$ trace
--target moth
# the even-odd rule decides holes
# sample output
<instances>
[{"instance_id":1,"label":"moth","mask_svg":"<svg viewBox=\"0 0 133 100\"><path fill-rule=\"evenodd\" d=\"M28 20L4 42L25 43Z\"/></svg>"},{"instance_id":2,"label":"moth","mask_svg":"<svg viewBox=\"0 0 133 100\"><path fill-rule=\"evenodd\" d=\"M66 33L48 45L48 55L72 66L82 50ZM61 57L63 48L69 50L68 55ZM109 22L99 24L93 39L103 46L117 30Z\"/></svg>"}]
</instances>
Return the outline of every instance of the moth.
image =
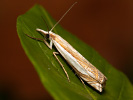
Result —
<instances>
[{"instance_id":1,"label":"moth","mask_svg":"<svg viewBox=\"0 0 133 100\"><path fill-rule=\"evenodd\" d=\"M41 39L32 37L26 34L28 36L33 39L39 40L43 40L43 41L51 50L53 45L55 46L58 52L53 52L53 54L57 60L60 64L66 75L69 82L70 82L69 76L62 63L61 63L56 55L59 54L63 55L62 56L69 64L76 73L80 79L83 84L85 85L83 81L83 80L87 82L90 85L100 92L102 92L103 89L106 83L107 78L93 65L87 60L76 50L65 40L60 36L56 34L53 32L52 31L54 28L62 19L68 12L77 2L75 2L66 12L60 19L52 28L50 31L45 31L41 29L37 28L36 30L39 32L40 32L44 35L46 35L50 41L50 45L46 40L47 39Z\"/></svg>"}]
</instances>

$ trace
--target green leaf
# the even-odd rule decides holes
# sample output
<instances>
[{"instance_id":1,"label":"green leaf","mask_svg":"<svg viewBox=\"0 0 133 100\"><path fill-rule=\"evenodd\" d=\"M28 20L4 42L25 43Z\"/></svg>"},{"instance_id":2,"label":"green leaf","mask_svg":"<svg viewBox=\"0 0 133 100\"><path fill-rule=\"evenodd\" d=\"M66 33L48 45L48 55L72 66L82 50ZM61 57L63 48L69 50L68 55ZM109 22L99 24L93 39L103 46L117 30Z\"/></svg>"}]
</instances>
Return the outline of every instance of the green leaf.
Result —
<instances>
[{"instance_id":1,"label":"green leaf","mask_svg":"<svg viewBox=\"0 0 133 100\"><path fill-rule=\"evenodd\" d=\"M89 61L99 69L108 79L106 85L103 92L101 94L89 85L86 84L86 90L80 80L75 74L72 70L73 69L69 66L61 55L57 55L67 71L70 78L71 82L68 82L67 78L61 67L57 61L54 57L52 51L57 51L55 47L51 50L42 42L34 40L26 36L24 33L28 34L33 37L42 38L43 38L37 31L36 33L36 28L40 28L46 30L47 32L47 28L41 16L45 19L50 29L51 29L56 22L47 12L45 9L38 5L35 5L35 6L23 15L19 16L17 20L17 29L20 40L25 52L31 61L35 68L39 76L41 81L44 86L49 92L53 97L54 99L59 100L133 100L133 87L126 76L121 72L117 70L113 67L104 59L92 48L65 30L59 25L56 26L53 31L54 32L62 37L66 40L78 51Z\"/></svg>"}]
</instances>

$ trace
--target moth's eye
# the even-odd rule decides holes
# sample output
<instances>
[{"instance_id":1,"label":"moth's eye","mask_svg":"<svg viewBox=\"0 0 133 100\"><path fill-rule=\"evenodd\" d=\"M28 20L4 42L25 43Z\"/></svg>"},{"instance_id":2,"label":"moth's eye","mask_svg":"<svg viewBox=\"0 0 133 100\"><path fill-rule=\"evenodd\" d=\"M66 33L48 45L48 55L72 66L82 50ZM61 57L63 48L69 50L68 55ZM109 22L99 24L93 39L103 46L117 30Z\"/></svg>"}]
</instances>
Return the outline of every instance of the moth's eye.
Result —
<instances>
[{"instance_id":1,"label":"moth's eye","mask_svg":"<svg viewBox=\"0 0 133 100\"><path fill-rule=\"evenodd\" d=\"M49 38L49 34L46 34L46 38Z\"/></svg>"}]
</instances>

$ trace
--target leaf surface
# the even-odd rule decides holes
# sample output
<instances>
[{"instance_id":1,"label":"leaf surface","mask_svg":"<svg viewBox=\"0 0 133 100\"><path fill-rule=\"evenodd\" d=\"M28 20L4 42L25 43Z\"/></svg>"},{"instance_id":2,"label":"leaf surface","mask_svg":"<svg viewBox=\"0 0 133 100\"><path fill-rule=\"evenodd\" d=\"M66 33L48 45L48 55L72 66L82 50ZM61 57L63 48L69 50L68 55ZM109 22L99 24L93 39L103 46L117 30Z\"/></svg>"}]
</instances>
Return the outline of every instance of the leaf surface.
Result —
<instances>
[{"instance_id":1,"label":"leaf surface","mask_svg":"<svg viewBox=\"0 0 133 100\"><path fill-rule=\"evenodd\" d=\"M61 55L58 55L58 57L63 64L69 75L71 82L69 83L66 76L61 67L55 58L54 59L53 52L58 50L56 50L55 46L51 51L43 42L37 41L26 36L25 33L33 37L42 38L44 38L36 31L36 27L44 30L47 31L47 28L41 16L45 19L50 29L52 28L52 27L56 22L48 13L46 10L39 5L36 5L24 14L18 17L17 22L17 31L22 45L26 54L27 55L34 66L39 76L41 81L44 86L49 92L53 97L54 99L59 100L133 100L133 87L132 85L126 76L121 72L117 70L113 67L104 59L92 48L67 31L65 30L59 25L56 26L53 31L54 32L62 37L67 41L78 51L89 61L101 71L108 79L106 83L106 87L105 87L103 92L101 93L100 93L90 86L91 85L86 84L86 90L80 80L75 74L72 70L72 69L67 63Z\"/></svg>"}]
</instances>

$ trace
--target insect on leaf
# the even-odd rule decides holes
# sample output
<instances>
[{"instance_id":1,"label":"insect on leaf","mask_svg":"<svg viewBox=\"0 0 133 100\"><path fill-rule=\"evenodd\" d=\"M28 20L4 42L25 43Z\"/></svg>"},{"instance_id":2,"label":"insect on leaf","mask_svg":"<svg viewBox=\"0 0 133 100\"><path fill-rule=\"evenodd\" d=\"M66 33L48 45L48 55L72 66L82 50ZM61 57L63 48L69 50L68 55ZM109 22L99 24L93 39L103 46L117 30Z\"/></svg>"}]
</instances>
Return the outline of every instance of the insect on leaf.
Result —
<instances>
[{"instance_id":1,"label":"insect on leaf","mask_svg":"<svg viewBox=\"0 0 133 100\"><path fill-rule=\"evenodd\" d=\"M67 41L78 51L89 61L107 77L108 79L106 83L106 87L105 87L103 92L101 93L98 92L89 85L87 83L86 86L87 88L85 89L79 78L78 78L72 70L72 69L63 58L62 56L58 55L58 56L60 60L63 64L68 73L71 82L68 82L67 78L65 74L57 61L53 55L53 51L57 51L54 47L51 51L43 42L37 41L26 36L25 34L27 34L33 37L42 38L43 38L41 34L40 34L36 31L36 27L44 30L47 31L47 28L41 16L45 19L49 27L50 30L56 22L48 13L44 8L39 5L36 5L24 14L18 17L17 22L17 32L24 50L26 54L29 58L36 70L44 87L46 88L53 97L54 99L59 100L133 100L133 89L132 85L126 76L121 72L117 70L113 67L104 59L92 48L67 31L65 30L59 25L56 26L53 31L57 34L64 38Z\"/></svg>"}]
</instances>

